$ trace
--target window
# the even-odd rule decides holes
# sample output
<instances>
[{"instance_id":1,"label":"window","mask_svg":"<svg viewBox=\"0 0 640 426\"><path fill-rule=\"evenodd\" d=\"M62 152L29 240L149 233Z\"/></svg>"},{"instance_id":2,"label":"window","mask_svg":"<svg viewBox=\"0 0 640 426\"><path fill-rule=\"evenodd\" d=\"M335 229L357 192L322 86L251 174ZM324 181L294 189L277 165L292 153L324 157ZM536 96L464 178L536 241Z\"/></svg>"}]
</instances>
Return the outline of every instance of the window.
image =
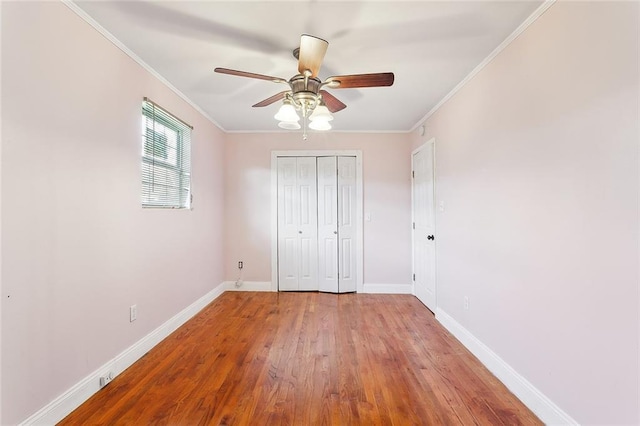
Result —
<instances>
[{"instance_id":1,"label":"window","mask_svg":"<svg viewBox=\"0 0 640 426\"><path fill-rule=\"evenodd\" d=\"M145 97L142 106L142 188L141 198L143 207L178 208L189 208L191 203L190 190L190 135L192 127L172 115Z\"/></svg>"}]
</instances>

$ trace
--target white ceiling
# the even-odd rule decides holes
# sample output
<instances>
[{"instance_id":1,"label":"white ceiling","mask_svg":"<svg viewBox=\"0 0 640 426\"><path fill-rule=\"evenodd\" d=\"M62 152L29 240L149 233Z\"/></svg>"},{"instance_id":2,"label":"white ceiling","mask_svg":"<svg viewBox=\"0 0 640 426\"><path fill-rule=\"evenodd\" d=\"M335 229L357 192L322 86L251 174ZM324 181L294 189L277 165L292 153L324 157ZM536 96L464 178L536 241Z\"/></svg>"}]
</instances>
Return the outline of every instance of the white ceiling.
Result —
<instances>
[{"instance_id":1,"label":"white ceiling","mask_svg":"<svg viewBox=\"0 0 640 426\"><path fill-rule=\"evenodd\" d=\"M210 116L226 131L279 131L274 118L279 102L263 108L251 108L253 104L287 88L271 82L213 73L214 67L225 67L288 79L297 73L297 62L290 52L299 45L300 34L307 33L326 39L330 44L319 75L322 79L334 75L392 71L396 74L393 87L331 90L332 94L347 104L347 108L335 114L333 129L343 131L409 131L432 108L521 24L543 1L407 1L225 1L75 1L78 6Z\"/></svg>"}]
</instances>

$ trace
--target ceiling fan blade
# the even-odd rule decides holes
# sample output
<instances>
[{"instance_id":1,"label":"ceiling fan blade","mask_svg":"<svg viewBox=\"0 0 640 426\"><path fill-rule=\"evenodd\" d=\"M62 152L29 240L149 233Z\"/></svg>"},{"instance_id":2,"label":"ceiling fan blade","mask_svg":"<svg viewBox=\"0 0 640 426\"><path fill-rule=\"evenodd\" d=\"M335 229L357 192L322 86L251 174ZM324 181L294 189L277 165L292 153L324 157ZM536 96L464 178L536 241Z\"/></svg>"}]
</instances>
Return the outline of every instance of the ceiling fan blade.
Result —
<instances>
[{"instance_id":1,"label":"ceiling fan blade","mask_svg":"<svg viewBox=\"0 0 640 426\"><path fill-rule=\"evenodd\" d=\"M262 107L267 106L275 102L284 98L286 93L288 93L288 91L283 91L281 92L276 94L264 100L253 105L253 107Z\"/></svg>"},{"instance_id":2,"label":"ceiling fan blade","mask_svg":"<svg viewBox=\"0 0 640 426\"><path fill-rule=\"evenodd\" d=\"M218 67L214 69L215 72L225 74L250 78L259 79L275 82L277 83L282 82L286 83L287 81L281 78L260 74L253 73Z\"/></svg>"},{"instance_id":3,"label":"ceiling fan blade","mask_svg":"<svg viewBox=\"0 0 640 426\"><path fill-rule=\"evenodd\" d=\"M299 53L298 69L299 73L303 74L305 70L309 70L312 77L316 77L320 68L328 46L328 42L324 40L314 36L303 34L301 37Z\"/></svg>"},{"instance_id":4,"label":"ceiling fan blade","mask_svg":"<svg viewBox=\"0 0 640 426\"><path fill-rule=\"evenodd\" d=\"M320 90L321 95L322 93L322 98L325 104L330 112L334 113L346 108L346 105L330 93L324 90Z\"/></svg>"},{"instance_id":5,"label":"ceiling fan blade","mask_svg":"<svg viewBox=\"0 0 640 426\"><path fill-rule=\"evenodd\" d=\"M327 86L336 89L353 88L376 87L392 86L394 80L394 74L390 72L384 73L361 74L351 75L335 76L329 77L326 81L327 83L338 82L340 84L334 87L334 83Z\"/></svg>"}]
</instances>

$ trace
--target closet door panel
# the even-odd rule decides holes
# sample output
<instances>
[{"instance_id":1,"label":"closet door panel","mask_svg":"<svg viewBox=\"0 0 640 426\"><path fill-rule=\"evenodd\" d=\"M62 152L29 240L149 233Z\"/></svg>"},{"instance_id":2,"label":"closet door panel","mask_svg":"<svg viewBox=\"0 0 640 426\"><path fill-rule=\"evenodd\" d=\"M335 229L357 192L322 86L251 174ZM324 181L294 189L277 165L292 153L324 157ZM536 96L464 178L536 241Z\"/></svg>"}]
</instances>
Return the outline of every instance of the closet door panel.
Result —
<instances>
[{"instance_id":1,"label":"closet door panel","mask_svg":"<svg viewBox=\"0 0 640 426\"><path fill-rule=\"evenodd\" d=\"M357 212L356 205L357 201L356 196L356 184L357 180L356 171L356 157L337 157L337 165L338 191L339 195L337 199L338 205L338 232L339 242L338 246L339 254L339 293L355 292L357 283L356 268L357 263L356 258L356 253L357 223L356 216Z\"/></svg>"},{"instance_id":2,"label":"closet door panel","mask_svg":"<svg viewBox=\"0 0 640 426\"><path fill-rule=\"evenodd\" d=\"M317 164L318 176L317 180L318 192L318 238L319 256L318 260L319 268L318 282L320 291L338 293L338 245L337 208L337 162L336 157L317 157Z\"/></svg>"},{"instance_id":3,"label":"closet door panel","mask_svg":"<svg viewBox=\"0 0 640 426\"><path fill-rule=\"evenodd\" d=\"M317 194L316 157L297 157L297 180L298 198L297 202L298 220L299 249L298 256L298 290L318 290L318 247Z\"/></svg>"},{"instance_id":4,"label":"closet door panel","mask_svg":"<svg viewBox=\"0 0 640 426\"><path fill-rule=\"evenodd\" d=\"M278 171L278 282L280 290L298 290L298 254L299 250L298 215L298 207L296 178L297 174L297 163L296 158L286 158L282 157L277 159Z\"/></svg>"}]
</instances>

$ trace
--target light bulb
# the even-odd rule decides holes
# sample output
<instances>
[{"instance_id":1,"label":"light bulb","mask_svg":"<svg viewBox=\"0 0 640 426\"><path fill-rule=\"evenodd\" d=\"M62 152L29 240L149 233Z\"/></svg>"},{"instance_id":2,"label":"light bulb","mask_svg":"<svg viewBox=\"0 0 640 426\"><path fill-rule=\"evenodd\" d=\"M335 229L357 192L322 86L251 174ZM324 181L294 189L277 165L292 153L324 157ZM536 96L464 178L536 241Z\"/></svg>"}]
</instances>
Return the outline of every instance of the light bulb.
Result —
<instances>
[{"instance_id":1,"label":"light bulb","mask_svg":"<svg viewBox=\"0 0 640 426\"><path fill-rule=\"evenodd\" d=\"M323 131L330 130L331 126L328 121L322 120L316 120L310 122L309 127L310 128L314 130Z\"/></svg>"},{"instance_id":2,"label":"light bulb","mask_svg":"<svg viewBox=\"0 0 640 426\"><path fill-rule=\"evenodd\" d=\"M313 112L309 118L312 121L323 121L327 122L333 120L333 117L328 109L324 104L320 104L315 108Z\"/></svg>"},{"instance_id":3,"label":"light bulb","mask_svg":"<svg viewBox=\"0 0 640 426\"><path fill-rule=\"evenodd\" d=\"M274 117L277 120L283 122L296 122L300 119L293 105L287 101L285 101L277 113Z\"/></svg>"}]
</instances>

